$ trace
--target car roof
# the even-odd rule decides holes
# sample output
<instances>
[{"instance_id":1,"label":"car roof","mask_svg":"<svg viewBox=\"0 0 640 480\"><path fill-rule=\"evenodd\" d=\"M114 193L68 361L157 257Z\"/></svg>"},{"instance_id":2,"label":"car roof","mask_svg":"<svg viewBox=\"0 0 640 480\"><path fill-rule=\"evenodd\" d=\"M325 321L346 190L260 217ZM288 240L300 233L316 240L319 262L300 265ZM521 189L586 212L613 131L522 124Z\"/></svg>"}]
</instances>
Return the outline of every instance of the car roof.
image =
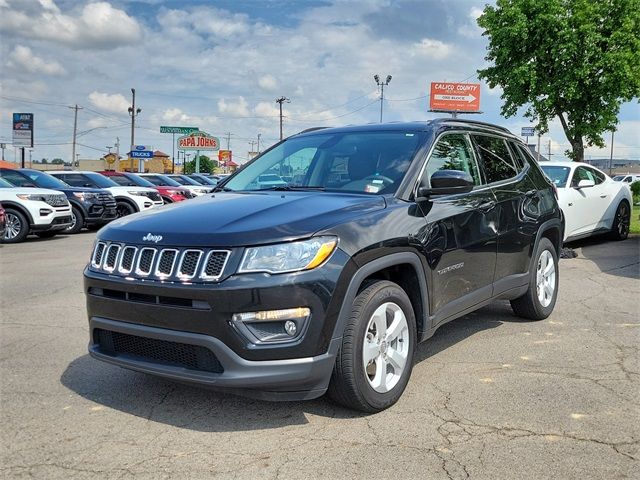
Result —
<instances>
[{"instance_id":1,"label":"car roof","mask_svg":"<svg viewBox=\"0 0 640 480\"><path fill-rule=\"evenodd\" d=\"M341 127L319 127L309 128L291 137L302 136L320 135L328 133L336 133L382 131L429 131L440 127L463 128L477 129L479 131L486 131L519 139L506 128L493 124L474 120L447 118L438 118L433 120L423 121L401 122L373 123L354 125L349 125Z\"/></svg>"},{"instance_id":2,"label":"car roof","mask_svg":"<svg viewBox=\"0 0 640 480\"><path fill-rule=\"evenodd\" d=\"M538 163L541 167L548 166L560 166L567 167L584 166L593 168L598 169L592 165L583 162L567 161L542 161Z\"/></svg>"}]
</instances>

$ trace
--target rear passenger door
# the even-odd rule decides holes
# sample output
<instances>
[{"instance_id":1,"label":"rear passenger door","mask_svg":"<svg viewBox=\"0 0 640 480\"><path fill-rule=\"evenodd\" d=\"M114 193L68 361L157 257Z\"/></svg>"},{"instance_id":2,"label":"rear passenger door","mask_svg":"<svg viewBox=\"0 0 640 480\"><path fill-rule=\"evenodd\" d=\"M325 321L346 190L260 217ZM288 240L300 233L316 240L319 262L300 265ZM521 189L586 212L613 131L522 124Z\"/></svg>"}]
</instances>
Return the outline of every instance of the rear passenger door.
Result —
<instances>
[{"instance_id":1,"label":"rear passenger door","mask_svg":"<svg viewBox=\"0 0 640 480\"><path fill-rule=\"evenodd\" d=\"M467 133L444 133L436 142L430 154L420 180L420 185L427 186L432 175L439 170L457 170L467 172L474 181L475 187L470 193L453 195L433 196L418 205L427 223L426 233L421 240L429 267L430 309L434 326L453 316L473 307L491 296L496 257L496 233L495 226L497 222L496 202L492 191L485 186Z\"/></svg>"},{"instance_id":2,"label":"rear passenger door","mask_svg":"<svg viewBox=\"0 0 640 480\"><path fill-rule=\"evenodd\" d=\"M517 145L503 137L487 134L475 133L471 136L481 163L487 182L497 201L497 259L494 280L494 295L502 293L510 289L519 287L527 283L531 257L538 227L539 211L538 205L540 198L534 183L527 175L528 165Z\"/></svg>"}]
</instances>

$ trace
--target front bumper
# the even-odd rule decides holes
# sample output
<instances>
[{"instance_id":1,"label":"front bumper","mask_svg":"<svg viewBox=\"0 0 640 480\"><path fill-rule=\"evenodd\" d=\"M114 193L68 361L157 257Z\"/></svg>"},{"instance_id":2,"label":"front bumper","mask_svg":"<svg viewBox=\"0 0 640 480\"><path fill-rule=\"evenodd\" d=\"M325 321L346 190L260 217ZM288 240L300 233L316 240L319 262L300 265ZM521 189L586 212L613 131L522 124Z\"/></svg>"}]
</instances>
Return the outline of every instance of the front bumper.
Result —
<instances>
[{"instance_id":1,"label":"front bumper","mask_svg":"<svg viewBox=\"0 0 640 480\"><path fill-rule=\"evenodd\" d=\"M270 400L305 400L319 397L326 391L333 367L335 356L339 340L335 340L327 353L313 357L266 361L250 361L239 356L217 338L204 335L119 322L93 316L90 320L91 342L89 346L89 352L94 358L126 368L183 382L196 384L217 390ZM222 372L201 371L156 361L148 361L137 355L129 353L115 353L104 348L97 342L96 333L99 329L141 338L158 340L162 342L203 347L212 352L222 367Z\"/></svg>"},{"instance_id":2,"label":"front bumper","mask_svg":"<svg viewBox=\"0 0 640 480\"><path fill-rule=\"evenodd\" d=\"M114 201L106 203L102 203L94 202L96 203L86 202L83 204L85 217L85 222L87 225L104 224L109 222L117 218L116 202Z\"/></svg>"}]
</instances>

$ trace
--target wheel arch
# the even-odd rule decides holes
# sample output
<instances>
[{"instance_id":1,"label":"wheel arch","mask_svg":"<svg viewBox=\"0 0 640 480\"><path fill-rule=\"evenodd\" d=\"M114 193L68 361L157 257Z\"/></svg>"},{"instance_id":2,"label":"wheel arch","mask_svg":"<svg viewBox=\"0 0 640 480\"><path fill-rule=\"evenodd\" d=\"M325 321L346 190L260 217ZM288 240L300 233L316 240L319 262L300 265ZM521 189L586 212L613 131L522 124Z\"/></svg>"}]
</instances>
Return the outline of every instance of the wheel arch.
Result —
<instances>
[{"instance_id":1,"label":"wheel arch","mask_svg":"<svg viewBox=\"0 0 640 480\"><path fill-rule=\"evenodd\" d=\"M2 200L2 205L5 210L9 209L13 209L18 211L26 217L29 223L30 228L34 224L34 220L28 209L18 203L10 201L6 201Z\"/></svg>"},{"instance_id":2,"label":"wheel arch","mask_svg":"<svg viewBox=\"0 0 640 480\"><path fill-rule=\"evenodd\" d=\"M136 203L132 200L126 197L122 196L116 196L114 197L116 201L117 202L121 202L125 203L129 205L134 209L134 213L140 212L140 210Z\"/></svg>"},{"instance_id":3,"label":"wheel arch","mask_svg":"<svg viewBox=\"0 0 640 480\"><path fill-rule=\"evenodd\" d=\"M426 276L421 262L417 254L409 252L398 252L373 260L359 268L353 276L348 286L344 296L333 334L333 339L341 338L355 298L366 285L376 280L389 280L399 285L408 295L414 310L416 321L418 343L422 338L423 334L428 328L428 300Z\"/></svg>"}]
</instances>

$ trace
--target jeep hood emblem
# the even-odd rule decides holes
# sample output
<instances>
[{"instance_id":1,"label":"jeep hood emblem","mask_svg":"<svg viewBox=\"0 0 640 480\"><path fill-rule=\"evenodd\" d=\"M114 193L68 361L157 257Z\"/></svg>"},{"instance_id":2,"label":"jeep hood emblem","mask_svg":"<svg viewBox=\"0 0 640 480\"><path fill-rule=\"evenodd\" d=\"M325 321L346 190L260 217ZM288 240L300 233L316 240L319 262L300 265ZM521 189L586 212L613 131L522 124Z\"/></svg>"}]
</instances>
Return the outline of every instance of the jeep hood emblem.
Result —
<instances>
[{"instance_id":1,"label":"jeep hood emblem","mask_svg":"<svg viewBox=\"0 0 640 480\"><path fill-rule=\"evenodd\" d=\"M157 244L159 242L163 239L163 236L159 235L154 235L150 233L146 234L148 235L143 236L142 240L145 241L153 242Z\"/></svg>"}]
</instances>

